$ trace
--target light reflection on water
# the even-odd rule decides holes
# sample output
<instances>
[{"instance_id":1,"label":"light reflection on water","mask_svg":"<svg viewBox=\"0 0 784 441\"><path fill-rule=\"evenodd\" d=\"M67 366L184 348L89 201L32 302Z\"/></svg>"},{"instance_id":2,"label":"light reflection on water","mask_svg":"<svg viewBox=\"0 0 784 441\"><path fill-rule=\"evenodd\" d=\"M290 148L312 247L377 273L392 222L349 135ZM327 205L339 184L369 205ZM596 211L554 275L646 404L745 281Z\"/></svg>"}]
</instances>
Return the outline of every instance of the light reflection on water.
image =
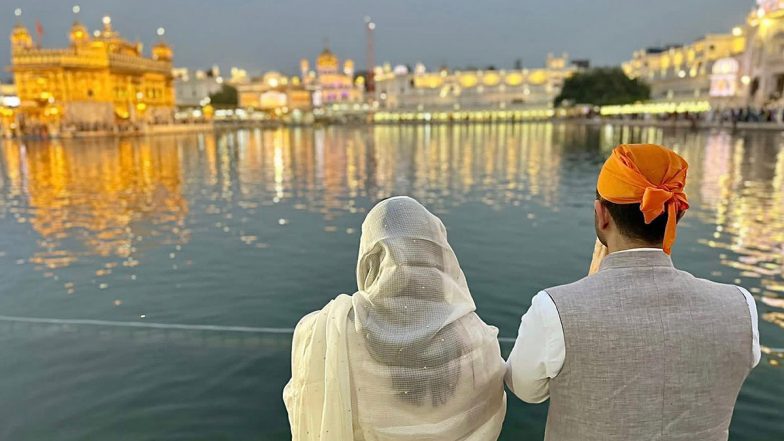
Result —
<instances>
[{"instance_id":1,"label":"light reflection on water","mask_svg":"<svg viewBox=\"0 0 784 441\"><path fill-rule=\"evenodd\" d=\"M784 340L784 154L779 134L729 134L722 132L675 132L654 128L534 124L520 125L427 126L246 130L159 137L18 143L6 141L0 148L0 268L6 282L0 301L6 315L290 327L301 316L342 291L351 292L360 221L374 201L396 194L411 194L444 218L484 319L500 327L502 335L513 336L525 303L539 289L583 274L590 249L592 225L590 211L597 168L615 145L622 142L655 142L672 146L690 162L688 192L692 207L681 228L676 263L700 276L747 286L759 301L762 341L768 354L743 391L732 427L737 439L752 439L762 423L768 434L783 435L784 429L751 415L781 416L782 403L771 383L781 383L780 359ZM154 347L171 348L169 363L179 362L192 347L222 354L194 372L194 379L239 360L248 364L246 351L228 354L222 337L113 332L75 332L70 327L11 327L5 346L29 348L62 338L75 346L83 339L128 356ZM261 339L237 346L261 351L273 359L265 378L275 378L273 385L256 385L259 396L235 402L270 414L262 425L233 420L246 439L286 432L278 394L287 375L286 341ZM517 405L505 435L541 433L543 411ZM148 436L189 435L186 421L208 410L187 411L192 396L173 405L182 424ZM222 383L257 384L259 372L245 369L222 377ZM119 396L114 403L116 422L140 410ZM151 399L166 402L170 378L152 380L158 395L145 388ZM72 354L55 352L55 364L81 366L85 361ZM38 385L48 374L30 371L19 377ZM90 435L112 433L110 423L102 423ZM20 421L10 421L17 433L28 433ZM123 370L116 359L101 366ZM6 379L17 371L0 369Z\"/></svg>"}]
</instances>

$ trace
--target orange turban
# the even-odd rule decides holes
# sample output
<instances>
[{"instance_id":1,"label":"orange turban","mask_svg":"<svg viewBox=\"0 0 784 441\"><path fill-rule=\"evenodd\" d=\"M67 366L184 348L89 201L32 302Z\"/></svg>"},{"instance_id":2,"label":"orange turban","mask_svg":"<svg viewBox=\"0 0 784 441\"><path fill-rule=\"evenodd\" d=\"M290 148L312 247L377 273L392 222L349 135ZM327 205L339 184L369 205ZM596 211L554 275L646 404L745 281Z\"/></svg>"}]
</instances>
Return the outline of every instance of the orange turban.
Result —
<instances>
[{"instance_id":1,"label":"orange turban","mask_svg":"<svg viewBox=\"0 0 784 441\"><path fill-rule=\"evenodd\" d=\"M639 203L646 224L650 224L653 220L666 211L668 215L663 244L664 251L669 255L676 236L677 213L689 209L687 197L684 192L688 163L681 157L671 150L662 146L650 144L627 144L616 147L604 165L599 175L597 189L600 196L607 201L618 204L628 204Z\"/></svg>"}]
</instances>

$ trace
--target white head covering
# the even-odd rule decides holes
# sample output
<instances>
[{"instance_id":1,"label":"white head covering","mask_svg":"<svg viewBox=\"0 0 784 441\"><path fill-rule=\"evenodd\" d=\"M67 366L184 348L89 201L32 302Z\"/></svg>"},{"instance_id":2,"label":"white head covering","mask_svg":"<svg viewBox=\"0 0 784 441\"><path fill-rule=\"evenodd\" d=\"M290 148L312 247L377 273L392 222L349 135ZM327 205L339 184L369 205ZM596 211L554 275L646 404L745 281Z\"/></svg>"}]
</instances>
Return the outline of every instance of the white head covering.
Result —
<instances>
[{"instance_id":1,"label":"white head covering","mask_svg":"<svg viewBox=\"0 0 784 441\"><path fill-rule=\"evenodd\" d=\"M497 330L483 323L474 312L475 306L457 259L446 238L446 229L439 219L410 197L396 197L381 202L369 212L363 224L357 272L358 291L352 297L340 296L319 312L306 317L298 325L294 340L291 381L284 392L294 439L375 439L392 440L443 439L496 440L505 414L504 367L497 340ZM305 370L310 380L300 381Z\"/></svg>"}]
</instances>

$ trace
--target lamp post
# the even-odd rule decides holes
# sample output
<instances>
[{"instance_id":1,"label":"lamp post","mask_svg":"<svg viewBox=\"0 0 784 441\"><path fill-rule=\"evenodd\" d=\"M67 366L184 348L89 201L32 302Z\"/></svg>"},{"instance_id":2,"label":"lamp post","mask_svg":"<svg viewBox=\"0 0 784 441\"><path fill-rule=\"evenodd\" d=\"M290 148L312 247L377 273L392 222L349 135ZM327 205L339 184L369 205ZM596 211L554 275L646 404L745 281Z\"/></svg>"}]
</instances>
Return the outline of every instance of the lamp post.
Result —
<instances>
[{"instance_id":1,"label":"lamp post","mask_svg":"<svg viewBox=\"0 0 784 441\"><path fill-rule=\"evenodd\" d=\"M366 76L367 74L366 88L368 93L371 94L375 91L375 80L374 76L375 62L374 33L376 25L368 15L365 18L366 27L367 43L366 66Z\"/></svg>"}]
</instances>

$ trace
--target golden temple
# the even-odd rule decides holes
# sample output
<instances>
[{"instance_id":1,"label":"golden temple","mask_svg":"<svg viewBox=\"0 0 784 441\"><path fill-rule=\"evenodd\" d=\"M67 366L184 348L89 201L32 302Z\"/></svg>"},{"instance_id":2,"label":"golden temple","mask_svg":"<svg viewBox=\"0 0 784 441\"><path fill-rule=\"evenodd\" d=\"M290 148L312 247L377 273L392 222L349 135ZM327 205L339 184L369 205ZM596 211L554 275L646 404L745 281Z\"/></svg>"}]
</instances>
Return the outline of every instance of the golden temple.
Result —
<instances>
[{"instance_id":1,"label":"golden temple","mask_svg":"<svg viewBox=\"0 0 784 441\"><path fill-rule=\"evenodd\" d=\"M76 20L70 29L70 47L59 49L43 48L36 44L27 28L18 21L11 33L11 67L20 102L16 118L19 133L54 135L63 132L109 130L135 130L145 125L170 123L173 119L174 101L172 70L173 49L162 40L152 47L151 57L144 57L142 43L126 41L112 28L111 17L103 17L103 27L91 35L87 28ZM158 29L158 35L163 35L163 29Z\"/></svg>"}]
</instances>

